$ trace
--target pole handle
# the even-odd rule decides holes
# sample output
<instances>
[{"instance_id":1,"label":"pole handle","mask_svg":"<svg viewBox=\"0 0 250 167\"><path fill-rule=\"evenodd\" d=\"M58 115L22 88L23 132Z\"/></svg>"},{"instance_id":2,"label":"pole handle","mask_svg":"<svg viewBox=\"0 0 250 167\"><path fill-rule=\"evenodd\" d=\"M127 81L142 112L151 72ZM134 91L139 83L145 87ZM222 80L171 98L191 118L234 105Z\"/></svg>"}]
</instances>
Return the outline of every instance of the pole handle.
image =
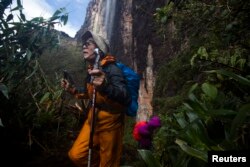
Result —
<instances>
[{"instance_id":1,"label":"pole handle","mask_svg":"<svg viewBox=\"0 0 250 167\"><path fill-rule=\"evenodd\" d=\"M96 97L96 91L95 86L93 90L92 105L91 122L90 137L89 142L89 146L88 163L88 167L91 167L92 154L93 142L94 133L96 112L97 112L96 109L95 105ZM99 69L99 62L100 58L99 49L97 48L96 47L95 52L96 56L94 65L93 69ZM94 79L91 75L91 82L93 82L93 78Z\"/></svg>"}]
</instances>

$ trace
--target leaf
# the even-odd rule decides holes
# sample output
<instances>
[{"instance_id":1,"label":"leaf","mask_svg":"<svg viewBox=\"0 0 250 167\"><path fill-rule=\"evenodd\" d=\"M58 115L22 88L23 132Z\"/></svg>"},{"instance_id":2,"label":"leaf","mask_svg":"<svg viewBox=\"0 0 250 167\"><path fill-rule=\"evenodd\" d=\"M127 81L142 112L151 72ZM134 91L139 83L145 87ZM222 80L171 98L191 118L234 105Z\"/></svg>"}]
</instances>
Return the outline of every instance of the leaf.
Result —
<instances>
[{"instance_id":1,"label":"leaf","mask_svg":"<svg viewBox=\"0 0 250 167\"><path fill-rule=\"evenodd\" d=\"M12 9L10 10L13 11L20 10L20 7L18 6ZM22 10L22 7L21 8Z\"/></svg>"},{"instance_id":2,"label":"leaf","mask_svg":"<svg viewBox=\"0 0 250 167\"><path fill-rule=\"evenodd\" d=\"M53 98L54 100L58 100L61 96L63 92L63 90L59 90L57 91L53 94Z\"/></svg>"},{"instance_id":3,"label":"leaf","mask_svg":"<svg viewBox=\"0 0 250 167\"><path fill-rule=\"evenodd\" d=\"M236 111L224 109L219 109L217 110L209 110L208 113L213 116L228 116L235 115L238 113Z\"/></svg>"},{"instance_id":4,"label":"leaf","mask_svg":"<svg viewBox=\"0 0 250 167\"><path fill-rule=\"evenodd\" d=\"M40 103L40 104L49 99L50 95L50 92L46 92L41 99L39 103Z\"/></svg>"},{"instance_id":5,"label":"leaf","mask_svg":"<svg viewBox=\"0 0 250 167\"><path fill-rule=\"evenodd\" d=\"M44 20L44 18L42 17L36 17L30 20L32 22L43 22Z\"/></svg>"},{"instance_id":6,"label":"leaf","mask_svg":"<svg viewBox=\"0 0 250 167\"><path fill-rule=\"evenodd\" d=\"M205 47L200 47L197 52L198 54L199 56L200 54L200 58L203 59L203 56L207 61L208 59L208 54Z\"/></svg>"},{"instance_id":7,"label":"leaf","mask_svg":"<svg viewBox=\"0 0 250 167\"><path fill-rule=\"evenodd\" d=\"M179 139L177 139L176 138L175 143L178 144L183 151L192 156L202 160L206 162L207 162L208 156L207 158L207 153L203 151L198 150L189 146L188 146L186 142Z\"/></svg>"},{"instance_id":8,"label":"leaf","mask_svg":"<svg viewBox=\"0 0 250 167\"><path fill-rule=\"evenodd\" d=\"M202 91L209 97L213 100L217 97L218 92L216 87L208 83L203 83L201 89L202 87Z\"/></svg>"},{"instance_id":9,"label":"leaf","mask_svg":"<svg viewBox=\"0 0 250 167\"><path fill-rule=\"evenodd\" d=\"M2 122L1 117L0 120L0 126L3 127L4 127L3 123Z\"/></svg>"},{"instance_id":10,"label":"leaf","mask_svg":"<svg viewBox=\"0 0 250 167\"><path fill-rule=\"evenodd\" d=\"M191 112L187 112L186 114L189 119L189 120L186 127L181 131L183 131L181 136L185 137L186 140L190 143L196 145L194 146L199 146L199 148L203 150L206 149L206 150L208 149L208 145L210 142L210 141L206 133L206 131L203 123L200 119L195 113ZM183 118L185 117L184 115Z\"/></svg>"},{"instance_id":11,"label":"leaf","mask_svg":"<svg viewBox=\"0 0 250 167\"><path fill-rule=\"evenodd\" d=\"M147 150L140 149L142 150L138 150L138 151L142 158L145 162L147 166L148 167L161 167L160 163L155 159L151 151Z\"/></svg>"},{"instance_id":12,"label":"leaf","mask_svg":"<svg viewBox=\"0 0 250 167\"><path fill-rule=\"evenodd\" d=\"M194 54L190 60L190 65L193 66L194 66L195 60L197 58L198 54Z\"/></svg>"},{"instance_id":13,"label":"leaf","mask_svg":"<svg viewBox=\"0 0 250 167\"><path fill-rule=\"evenodd\" d=\"M65 26L67 24L68 20L68 15L65 15L65 17L63 23Z\"/></svg>"},{"instance_id":14,"label":"leaf","mask_svg":"<svg viewBox=\"0 0 250 167\"><path fill-rule=\"evenodd\" d=\"M195 96L193 93L189 94L188 96L190 100L186 100L188 101L185 103L189 104L185 106L188 106L189 110L191 108L193 111L201 116L205 115L205 114L207 110L207 108L200 102L199 101Z\"/></svg>"},{"instance_id":15,"label":"leaf","mask_svg":"<svg viewBox=\"0 0 250 167\"><path fill-rule=\"evenodd\" d=\"M56 20L60 18L59 16L52 16L50 19L51 22Z\"/></svg>"},{"instance_id":16,"label":"leaf","mask_svg":"<svg viewBox=\"0 0 250 167\"><path fill-rule=\"evenodd\" d=\"M163 24L167 22L167 16L163 16L161 19L161 23L163 23Z\"/></svg>"},{"instance_id":17,"label":"leaf","mask_svg":"<svg viewBox=\"0 0 250 167\"><path fill-rule=\"evenodd\" d=\"M188 123L185 119L185 117L183 113L177 113L179 114L174 114L174 116L176 120L180 126L180 127L184 129L188 124Z\"/></svg>"},{"instance_id":18,"label":"leaf","mask_svg":"<svg viewBox=\"0 0 250 167\"><path fill-rule=\"evenodd\" d=\"M218 73L232 78L236 80L237 81L238 81L242 84L250 86L250 80L249 80L246 78L231 72L224 70L212 70L210 71L204 71L207 73Z\"/></svg>"},{"instance_id":19,"label":"leaf","mask_svg":"<svg viewBox=\"0 0 250 167\"><path fill-rule=\"evenodd\" d=\"M190 121L188 122L191 122L197 119L198 118L197 114L196 114L193 112L186 112L187 115Z\"/></svg>"},{"instance_id":20,"label":"leaf","mask_svg":"<svg viewBox=\"0 0 250 167\"><path fill-rule=\"evenodd\" d=\"M22 12L20 15L22 20L25 21L26 21L26 18L24 14Z\"/></svg>"},{"instance_id":21,"label":"leaf","mask_svg":"<svg viewBox=\"0 0 250 167\"><path fill-rule=\"evenodd\" d=\"M30 61L32 54L32 53L28 48L26 52L26 56L28 60L29 61Z\"/></svg>"},{"instance_id":22,"label":"leaf","mask_svg":"<svg viewBox=\"0 0 250 167\"><path fill-rule=\"evenodd\" d=\"M53 15L52 17L58 16L61 12L60 10L56 10Z\"/></svg>"},{"instance_id":23,"label":"leaf","mask_svg":"<svg viewBox=\"0 0 250 167\"><path fill-rule=\"evenodd\" d=\"M34 62L36 62L33 72L28 76L24 79L27 80L35 74L38 69L38 64L39 64L37 60Z\"/></svg>"},{"instance_id":24,"label":"leaf","mask_svg":"<svg viewBox=\"0 0 250 167\"><path fill-rule=\"evenodd\" d=\"M23 6L21 4L21 0L17 0L17 5L19 6Z\"/></svg>"},{"instance_id":25,"label":"leaf","mask_svg":"<svg viewBox=\"0 0 250 167\"><path fill-rule=\"evenodd\" d=\"M8 29L9 28L8 23L3 20L1 20L3 24L5 29Z\"/></svg>"},{"instance_id":26,"label":"leaf","mask_svg":"<svg viewBox=\"0 0 250 167\"><path fill-rule=\"evenodd\" d=\"M247 105L243 105L240 109L238 113L234 119L231 126L230 135L230 139L232 140L236 137L238 128L239 127L243 124L247 116L248 115L246 114L250 112L250 104L245 104Z\"/></svg>"},{"instance_id":27,"label":"leaf","mask_svg":"<svg viewBox=\"0 0 250 167\"><path fill-rule=\"evenodd\" d=\"M239 59L236 63L236 65L240 64L239 65L242 70L243 68L244 67L246 63L246 59Z\"/></svg>"},{"instance_id":28,"label":"leaf","mask_svg":"<svg viewBox=\"0 0 250 167\"><path fill-rule=\"evenodd\" d=\"M6 22L7 22L13 19L13 14L9 14L6 20Z\"/></svg>"},{"instance_id":29,"label":"leaf","mask_svg":"<svg viewBox=\"0 0 250 167\"><path fill-rule=\"evenodd\" d=\"M196 83L192 85L188 93L189 94L193 92L198 86L198 83Z\"/></svg>"},{"instance_id":30,"label":"leaf","mask_svg":"<svg viewBox=\"0 0 250 167\"><path fill-rule=\"evenodd\" d=\"M9 93L8 88L6 85L5 85L1 83L0 84L0 90L7 99L9 99L8 91Z\"/></svg>"}]
</instances>

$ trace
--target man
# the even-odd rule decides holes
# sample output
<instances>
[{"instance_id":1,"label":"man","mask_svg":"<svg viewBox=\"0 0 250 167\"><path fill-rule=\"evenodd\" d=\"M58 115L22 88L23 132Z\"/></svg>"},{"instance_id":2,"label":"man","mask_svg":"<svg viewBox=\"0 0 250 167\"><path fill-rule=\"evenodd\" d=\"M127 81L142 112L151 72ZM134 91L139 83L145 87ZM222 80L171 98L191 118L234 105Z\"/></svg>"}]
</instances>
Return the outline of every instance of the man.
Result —
<instances>
[{"instance_id":1,"label":"man","mask_svg":"<svg viewBox=\"0 0 250 167\"><path fill-rule=\"evenodd\" d=\"M92 100L94 90L95 88L96 96L95 105L97 109L93 140L93 150L91 166L110 167L119 167L122 150L122 141L124 125L124 117L126 108L132 100L126 88L126 82L120 69L115 64L115 58L108 54L109 48L107 42L100 36L90 31L88 31L82 35L83 47L83 54L84 58L89 64L86 88L80 88L72 87L67 80L63 79L61 83L62 87L77 98L87 98ZM87 118L77 138L69 152L69 157L77 166L82 167L87 165L88 161L88 155L92 116L93 108L90 107ZM100 57L100 69L93 69L97 54L95 52L95 48L98 48Z\"/></svg>"}]
</instances>

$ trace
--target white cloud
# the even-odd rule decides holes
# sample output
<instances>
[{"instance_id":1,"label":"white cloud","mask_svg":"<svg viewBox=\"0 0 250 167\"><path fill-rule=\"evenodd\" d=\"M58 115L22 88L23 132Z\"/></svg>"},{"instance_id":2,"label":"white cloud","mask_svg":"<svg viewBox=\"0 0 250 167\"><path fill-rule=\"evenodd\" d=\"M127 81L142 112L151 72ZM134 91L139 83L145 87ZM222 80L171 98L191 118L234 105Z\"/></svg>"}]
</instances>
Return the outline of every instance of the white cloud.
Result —
<instances>
[{"instance_id":1,"label":"white cloud","mask_svg":"<svg viewBox=\"0 0 250 167\"><path fill-rule=\"evenodd\" d=\"M55 30L56 29L60 31L62 31L68 34L69 36L74 37L76 33L78 30L79 29L75 27L69 23L66 24L68 25L63 26L59 25L55 26Z\"/></svg>"},{"instance_id":2,"label":"white cloud","mask_svg":"<svg viewBox=\"0 0 250 167\"><path fill-rule=\"evenodd\" d=\"M46 18L50 17L54 13L54 9L47 3L45 2L47 1L37 0L23 0L24 11L23 11L25 15L28 19L36 17L42 17Z\"/></svg>"},{"instance_id":3,"label":"white cloud","mask_svg":"<svg viewBox=\"0 0 250 167\"><path fill-rule=\"evenodd\" d=\"M25 15L27 20L29 20L35 17L42 17L46 19L52 16L53 14L58 8L53 7L53 6L46 2L46 0L24 0L22 1L24 9L23 12ZM75 16L75 12L70 12L69 15L69 19L66 25L56 25L55 28L56 29L60 31L62 31L68 34L69 36L74 37L77 31L80 29L81 23L79 23L79 21L80 19ZM84 2L81 0L76 0L72 1L72 0L71 1L74 5L79 2ZM57 2L66 2L70 0L68 0L57 0ZM16 1L13 1L13 3L12 8L16 7ZM16 14L20 12L18 12L13 12L13 14ZM14 20L17 20L17 17L15 17ZM75 6L73 7L79 7L79 5ZM59 8L59 3L58 6ZM77 23L76 21L77 19Z\"/></svg>"},{"instance_id":4,"label":"white cloud","mask_svg":"<svg viewBox=\"0 0 250 167\"><path fill-rule=\"evenodd\" d=\"M87 0L56 0L58 2L62 4L65 3L63 4L72 3L79 3L83 4L84 2L85 1Z\"/></svg>"},{"instance_id":5,"label":"white cloud","mask_svg":"<svg viewBox=\"0 0 250 167\"><path fill-rule=\"evenodd\" d=\"M35 17L42 17L47 18L51 17L56 10L57 9L52 8L45 0L23 0L23 4L24 8L23 12L25 15L27 19L31 19ZM59 25L55 26L55 30L56 29L60 31L63 31L69 35L69 36L74 37L78 29L71 24L69 20L68 23L65 25Z\"/></svg>"},{"instance_id":6,"label":"white cloud","mask_svg":"<svg viewBox=\"0 0 250 167\"><path fill-rule=\"evenodd\" d=\"M80 4L84 4L83 0L76 0L76 2Z\"/></svg>"}]
</instances>

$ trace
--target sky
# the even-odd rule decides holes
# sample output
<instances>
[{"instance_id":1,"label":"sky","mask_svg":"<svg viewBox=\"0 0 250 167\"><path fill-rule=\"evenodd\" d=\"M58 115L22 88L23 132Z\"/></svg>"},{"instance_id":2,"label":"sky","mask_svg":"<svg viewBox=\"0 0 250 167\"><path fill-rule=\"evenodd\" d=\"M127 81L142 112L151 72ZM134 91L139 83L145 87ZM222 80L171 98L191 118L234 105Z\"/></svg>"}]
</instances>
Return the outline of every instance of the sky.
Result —
<instances>
[{"instance_id":1,"label":"sky","mask_svg":"<svg viewBox=\"0 0 250 167\"><path fill-rule=\"evenodd\" d=\"M60 31L63 31L69 35L69 36L74 37L76 33L84 22L87 7L90 0L22 0L23 5L24 9L23 12L28 20L33 18L34 17L42 17L46 18L51 17L56 10L65 7L67 11L68 13L69 11L69 16L67 24L63 26L58 26L54 28Z\"/></svg>"}]
</instances>

